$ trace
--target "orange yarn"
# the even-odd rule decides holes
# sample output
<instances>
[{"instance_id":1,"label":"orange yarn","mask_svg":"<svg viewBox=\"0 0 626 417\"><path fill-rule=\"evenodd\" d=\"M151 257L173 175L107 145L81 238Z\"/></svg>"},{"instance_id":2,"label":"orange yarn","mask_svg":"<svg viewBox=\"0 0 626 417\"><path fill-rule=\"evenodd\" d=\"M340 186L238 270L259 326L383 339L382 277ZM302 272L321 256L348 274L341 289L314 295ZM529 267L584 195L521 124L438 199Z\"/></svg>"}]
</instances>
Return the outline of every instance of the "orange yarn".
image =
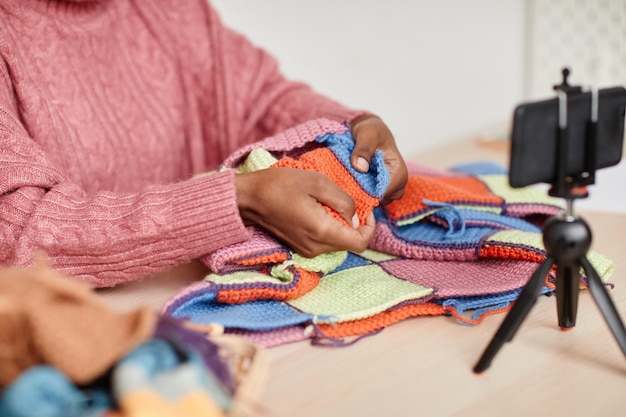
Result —
<instances>
[{"instance_id":1,"label":"orange yarn","mask_svg":"<svg viewBox=\"0 0 626 417\"><path fill-rule=\"evenodd\" d=\"M428 302L419 304L408 304L392 310L387 310L367 318L334 324L320 324L319 327L324 334L330 337L338 337L336 338L367 334L384 328L410 317L423 316L436 316L445 314L443 306L433 303Z\"/></svg>"},{"instance_id":2,"label":"orange yarn","mask_svg":"<svg viewBox=\"0 0 626 417\"><path fill-rule=\"evenodd\" d=\"M337 158L332 151L326 148L319 148L312 151L306 152L297 160L287 157L281 159L271 167L283 167L303 169L322 173L330 179L350 195L353 199L355 203L355 208L361 225L365 224L365 219L379 203L378 199L367 194L346 168ZM329 207L324 206L329 213L346 225L351 226L336 212Z\"/></svg>"},{"instance_id":3,"label":"orange yarn","mask_svg":"<svg viewBox=\"0 0 626 417\"><path fill-rule=\"evenodd\" d=\"M545 256L539 253L527 249L519 248L490 245L485 245L479 249L479 257L484 258L492 258L513 259L531 261L539 263L545 260Z\"/></svg>"},{"instance_id":4,"label":"orange yarn","mask_svg":"<svg viewBox=\"0 0 626 417\"><path fill-rule=\"evenodd\" d=\"M424 199L438 202L498 205L499 206L503 203L503 199L493 194L485 184L476 178L472 177L437 177L433 178L417 176L409 176L404 195L402 199L391 202L385 207L390 219L395 220L408 216L427 207L423 202Z\"/></svg>"},{"instance_id":5,"label":"orange yarn","mask_svg":"<svg viewBox=\"0 0 626 417\"><path fill-rule=\"evenodd\" d=\"M262 287L251 287L240 289L227 289L219 291L217 299L220 303L235 304L241 304L252 301L266 299L277 300L284 301L300 297L309 292L318 285L320 278L320 274L316 272L310 271L295 267L296 273L300 275L297 283L293 288L286 290L282 288Z\"/></svg>"},{"instance_id":6,"label":"orange yarn","mask_svg":"<svg viewBox=\"0 0 626 417\"><path fill-rule=\"evenodd\" d=\"M284 251L274 253L260 256L252 258L244 258L233 262L233 264L244 266L248 266L268 264L279 264L284 262L289 258L288 254Z\"/></svg>"}]
</instances>

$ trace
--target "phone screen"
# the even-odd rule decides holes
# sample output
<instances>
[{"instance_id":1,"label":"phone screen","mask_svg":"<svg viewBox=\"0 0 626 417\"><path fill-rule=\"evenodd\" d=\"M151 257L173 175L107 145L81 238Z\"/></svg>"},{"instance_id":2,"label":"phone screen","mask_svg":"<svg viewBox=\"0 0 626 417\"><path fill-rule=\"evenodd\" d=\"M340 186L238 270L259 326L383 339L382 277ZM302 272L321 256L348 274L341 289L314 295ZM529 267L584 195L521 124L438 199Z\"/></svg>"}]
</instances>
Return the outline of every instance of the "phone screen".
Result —
<instances>
[{"instance_id":1,"label":"phone screen","mask_svg":"<svg viewBox=\"0 0 626 417\"><path fill-rule=\"evenodd\" d=\"M559 134L559 109L558 98L521 104L514 111L511 149L509 182L512 187L521 187L538 183L553 183L557 181L557 150ZM596 168L604 168L618 164L622 156L624 137L624 110L626 106L626 90L622 86L598 90L598 123L596 157ZM585 168L586 146L586 139L591 118L591 93L576 93L567 100L568 153L567 158L568 175L575 176L583 172Z\"/></svg>"}]
</instances>

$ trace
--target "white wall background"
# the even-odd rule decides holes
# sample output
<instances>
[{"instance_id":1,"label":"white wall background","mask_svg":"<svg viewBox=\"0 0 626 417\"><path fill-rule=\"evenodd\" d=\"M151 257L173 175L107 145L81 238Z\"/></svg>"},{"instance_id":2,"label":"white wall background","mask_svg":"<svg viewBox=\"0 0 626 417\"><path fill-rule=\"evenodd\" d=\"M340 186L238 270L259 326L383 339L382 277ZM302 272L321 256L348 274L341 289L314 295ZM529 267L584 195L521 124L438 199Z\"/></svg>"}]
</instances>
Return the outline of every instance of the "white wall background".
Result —
<instances>
[{"instance_id":1,"label":"white wall background","mask_svg":"<svg viewBox=\"0 0 626 417\"><path fill-rule=\"evenodd\" d=\"M352 107L368 109L380 115L392 129L401 151L407 155L465 136L492 124L507 120L523 93L523 52L524 0L318 0L314 1L272 0L214 0L213 4L228 25L247 35L254 43L268 50L279 60L283 72L290 78L305 81L318 91Z\"/></svg>"},{"instance_id":2,"label":"white wall background","mask_svg":"<svg viewBox=\"0 0 626 417\"><path fill-rule=\"evenodd\" d=\"M569 81L574 84L594 85L600 87L626 84L626 0L526 0L527 6L526 33L526 48L525 95L530 98L541 98L554 95L549 87L557 82L560 69L564 66L569 66L573 70Z\"/></svg>"},{"instance_id":3,"label":"white wall background","mask_svg":"<svg viewBox=\"0 0 626 417\"><path fill-rule=\"evenodd\" d=\"M392 129L402 153L409 157L419 151L470 135L495 124L509 122L514 107L521 101L553 95L551 86L560 81L560 68L565 65L572 67L572 83L590 83L600 87L626 84L626 0L264 0L211 0L225 22L274 55L288 77L306 82L318 91L352 107L368 109L380 115ZM581 207L603 210L626 212L626 191L622 188L626 174L626 162L616 167L599 171L597 185L591 189L592 198L582 201Z\"/></svg>"},{"instance_id":4,"label":"white wall background","mask_svg":"<svg viewBox=\"0 0 626 417\"><path fill-rule=\"evenodd\" d=\"M564 66L570 66L572 71L570 81L574 84L594 85L601 88L618 85L626 86L626 0L527 0L527 10L525 64L525 96L531 99L553 96L550 86L558 82L560 69ZM624 184L626 177L626 163L623 159L617 166L598 171L596 185L589 188L590 198L578 202L577 207L594 210L626 213L626 191Z\"/></svg>"}]
</instances>

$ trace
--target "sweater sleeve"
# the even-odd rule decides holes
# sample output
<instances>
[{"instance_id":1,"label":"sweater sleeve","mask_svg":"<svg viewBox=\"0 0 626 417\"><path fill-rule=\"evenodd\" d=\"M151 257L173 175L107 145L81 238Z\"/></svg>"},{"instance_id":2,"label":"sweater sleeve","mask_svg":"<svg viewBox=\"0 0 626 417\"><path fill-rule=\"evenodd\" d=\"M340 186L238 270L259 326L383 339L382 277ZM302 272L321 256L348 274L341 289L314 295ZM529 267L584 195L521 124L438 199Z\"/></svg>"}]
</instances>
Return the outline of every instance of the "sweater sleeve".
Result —
<instances>
[{"instance_id":1,"label":"sweater sleeve","mask_svg":"<svg viewBox=\"0 0 626 417\"><path fill-rule=\"evenodd\" d=\"M223 106L222 111L228 123L225 130L226 136L237 143L231 150L273 135L296 125L313 119L324 118L340 122L346 122L367 112L350 108L330 98L317 93L307 84L285 78L280 72L277 60L267 52L257 47L244 36L223 25L215 11L209 8L209 24L214 70L217 74L218 91L224 92L224 100L217 101Z\"/></svg>"},{"instance_id":2,"label":"sweater sleeve","mask_svg":"<svg viewBox=\"0 0 626 417\"><path fill-rule=\"evenodd\" d=\"M61 272L81 279L96 287L105 287L132 280L192 259L226 245L241 242L249 237L238 213L233 172L226 172L166 185L151 186L132 194L120 194L104 191L89 195L49 161L45 153L30 136L20 121L6 73L0 62L0 264L25 266L32 263L34 254L40 250L46 255L51 266Z\"/></svg>"}]
</instances>

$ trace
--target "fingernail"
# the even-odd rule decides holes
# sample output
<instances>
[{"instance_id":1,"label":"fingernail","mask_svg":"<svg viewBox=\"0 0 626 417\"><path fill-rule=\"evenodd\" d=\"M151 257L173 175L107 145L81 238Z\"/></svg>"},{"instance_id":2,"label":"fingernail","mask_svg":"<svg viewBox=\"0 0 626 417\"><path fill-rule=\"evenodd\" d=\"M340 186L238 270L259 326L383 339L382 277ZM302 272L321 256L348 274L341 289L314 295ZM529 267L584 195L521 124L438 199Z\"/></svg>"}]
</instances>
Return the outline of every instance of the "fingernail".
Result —
<instances>
[{"instance_id":1,"label":"fingernail","mask_svg":"<svg viewBox=\"0 0 626 417\"><path fill-rule=\"evenodd\" d=\"M355 213L352 219L352 224L354 229L358 228L360 223L358 215Z\"/></svg>"},{"instance_id":2,"label":"fingernail","mask_svg":"<svg viewBox=\"0 0 626 417\"><path fill-rule=\"evenodd\" d=\"M363 157L358 157L356 163L357 169L362 172L368 172L369 170L369 164L366 159L362 158Z\"/></svg>"}]
</instances>

